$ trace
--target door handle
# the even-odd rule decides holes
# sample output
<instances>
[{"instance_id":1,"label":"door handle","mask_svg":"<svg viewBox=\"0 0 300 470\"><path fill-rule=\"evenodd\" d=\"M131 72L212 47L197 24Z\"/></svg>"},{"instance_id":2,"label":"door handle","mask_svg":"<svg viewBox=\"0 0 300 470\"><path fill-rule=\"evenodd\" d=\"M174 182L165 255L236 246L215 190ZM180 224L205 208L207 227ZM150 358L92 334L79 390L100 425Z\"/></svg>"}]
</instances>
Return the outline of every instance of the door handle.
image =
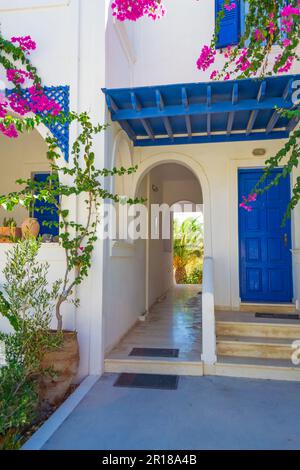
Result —
<instances>
[{"instance_id":1,"label":"door handle","mask_svg":"<svg viewBox=\"0 0 300 470\"><path fill-rule=\"evenodd\" d=\"M286 247L288 247L288 235L286 232L283 237L284 245Z\"/></svg>"}]
</instances>

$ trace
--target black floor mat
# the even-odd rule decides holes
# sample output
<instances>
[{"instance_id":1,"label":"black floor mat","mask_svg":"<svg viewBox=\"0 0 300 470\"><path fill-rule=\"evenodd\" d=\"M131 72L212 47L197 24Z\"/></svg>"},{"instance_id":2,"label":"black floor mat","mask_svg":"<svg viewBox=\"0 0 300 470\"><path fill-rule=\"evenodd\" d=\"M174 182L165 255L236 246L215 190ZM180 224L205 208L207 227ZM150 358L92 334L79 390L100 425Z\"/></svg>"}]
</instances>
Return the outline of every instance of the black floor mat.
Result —
<instances>
[{"instance_id":1,"label":"black floor mat","mask_svg":"<svg viewBox=\"0 0 300 470\"><path fill-rule=\"evenodd\" d=\"M177 390L178 385L179 376L164 375L152 374L141 374L125 373L121 373L118 378L114 384L115 387L140 388L152 389L171 390Z\"/></svg>"},{"instance_id":2,"label":"black floor mat","mask_svg":"<svg viewBox=\"0 0 300 470\"><path fill-rule=\"evenodd\" d=\"M157 348L133 348L129 355L129 356L148 357L156 357L173 358L177 358L179 354L179 349Z\"/></svg>"},{"instance_id":3,"label":"black floor mat","mask_svg":"<svg viewBox=\"0 0 300 470\"><path fill-rule=\"evenodd\" d=\"M261 313L257 312L255 315L255 317L260 318L264 318L283 319L287 319L296 320L300 320L300 318L299 314L285 314L267 313Z\"/></svg>"}]
</instances>

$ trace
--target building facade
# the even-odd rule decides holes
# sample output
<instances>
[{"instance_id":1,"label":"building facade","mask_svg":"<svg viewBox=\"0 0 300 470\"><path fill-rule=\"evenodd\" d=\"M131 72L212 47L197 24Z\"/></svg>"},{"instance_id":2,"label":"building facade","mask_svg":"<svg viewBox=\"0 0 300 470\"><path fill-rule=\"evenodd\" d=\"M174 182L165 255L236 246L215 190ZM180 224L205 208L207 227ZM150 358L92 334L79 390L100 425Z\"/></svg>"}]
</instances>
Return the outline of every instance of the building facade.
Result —
<instances>
[{"instance_id":1,"label":"building facade","mask_svg":"<svg viewBox=\"0 0 300 470\"><path fill-rule=\"evenodd\" d=\"M135 23L121 23L112 18L108 0L2 0L0 7L1 33L7 37L30 34L39 46L32 58L46 86L57 92L71 110L89 112L95 122L109 122L109 128L95 141L97 165L105 168L138 166L134 175L106 179L107 189L131 198L144 197L149 205L166 203L170 205L183 201L203 205L205 265L203 287L203 314L202 366L198 373L217 373L216 328L215 311L238 312L249 305L267 305L291 311L300 306L300 207L294 209L292 218L284 228L279 228L282 209L288 201L292 185L300 175L300 169L294 170L290 181L284 180L278 190L273 190L250 215L243 214L238 208L242 195L252 188L267 158L273 156L282 147L293 124L274 118L274 106L291 100L292 84L300 78L299 64L294 65L288 76L267 78L264 86L256 81L210 83L209 72L198 72L196 61L202 46L210 41L215 22L215 2L191 2L183 9L181 0L165 0L168 15L157 23L145 18ZM96 246L93 263L89 277L78 289L80 307L69 305L65 307L64 327L78 330L81 356L79 379L89 374L102 374L105 367L105 357L138 320L174 283L170 248L164 240L104 240L100 237ZM47 171L45 136L49 130L40 128L12 142L0 136L0 150L4 166L0 178L3 193L14 189L14 178ZM51 281L63 271L64 259L62 249L55 243L42 245L40 257L49 261ZM81 200L68 201L71 212L79 219L83 204ZM244 16L242 8L234 24L238 32L243 26ZM224 33L223 42L234 41L234 30L229 28L232 35ZM1 265L5 260L6 245L0 247ZM7 331L8 325L0 318L0 328ZM69 141L76 135L76 129L71 129ZM22 212L14 214L17 219L25 216ZM231 369L221 373L234 374Z\"/></svg>"}]
</instances>

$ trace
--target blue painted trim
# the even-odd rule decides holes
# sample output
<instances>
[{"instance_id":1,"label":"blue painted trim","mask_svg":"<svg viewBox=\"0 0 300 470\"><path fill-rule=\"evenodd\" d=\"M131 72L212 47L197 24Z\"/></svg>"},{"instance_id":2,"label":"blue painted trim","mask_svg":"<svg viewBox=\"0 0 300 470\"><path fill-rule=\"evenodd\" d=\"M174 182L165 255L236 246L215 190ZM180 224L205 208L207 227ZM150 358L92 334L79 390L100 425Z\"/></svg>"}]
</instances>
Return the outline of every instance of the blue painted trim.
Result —
<instances>
[{"instance_id":1,"label":"blue painted trim","mask_svg":"<svg viewBox=\"0 0 300 470\"><path fill-rule=\"evenodd\" d=\"M60 148L64 154L65 161L69 161L69 126L68 122L62 124L57 121L52 124L45 124L57 140ZM63 112L66 116L69 112L70 108L69 100L70 90L70 86L44 86L43 88L46 96L50 99L53 99L60 105ZM29 99L29 94L27 89L23 89L24 97L25 99ZM6 89L6 94L7 96L15 92L15 89Z\"/></svg>"},{"instance_id":2,"label":"blue painted trim","mask_svg":"<svg viewBox=\"0 0 300 470\"><path fill-rule=\"evenodd\" d=\"M262 102L258 102L254 99L240 101L237 105L231 102L217 103L211 105L210 107L205 104L200 104L190 105L188 111L181 105L173 105L165 106L160 111L155 107L142 108L138 113L136 111L129 109L120 109L112 114L112 120L115 121L139 119L153 119L161 117L175 117L188 115L193 116L201 114L213 114L226 113L240 111L248 111L257 110L261 111L266 110L272 110L276 108L290 109L292 105L292 101L288 101L281 98L269 98Z\"/></svg>"},{"instance_id":3,"label":"blue painted trim","mask_svg":"<svg viewBox=\"0 0 300 470\"><path fill-rule=\"evenodd\" d=\"M166 138L156 138L154 142L148 139L139 139L135 140L134 145L136 147L162 146L171 145L199 144L212 143L234 142L251 141L271 140L276 139L288 139L289 133L285 131L275 131L267 135L262 132L256 132L248 135L244 133L240 134L232 134L232 133L228 135L224 134L214 135L192 136L191 138L187 137L174 137L174 139Z\"/></svg>"},{"instance_id":4,"label":"blue painted trim","mask_svg":"<svg viewBox=\"0 0 300 470\"><path fill-rule=\"evenodd\" d=\"M276 108L291 109L293 105L291 99L293 82L300 79L300 74L264 78L264 80L248 79L218 82L192 83L144 87L115 89L103 89L111 116L112 121L118 122L136 146L149 146L149 139L153 145L162 145L210 142L222 142L252 140L263 140L277 138L286 138L295 125L295 120L284 117L278 115Z\"/></svg>"}]
</instances>

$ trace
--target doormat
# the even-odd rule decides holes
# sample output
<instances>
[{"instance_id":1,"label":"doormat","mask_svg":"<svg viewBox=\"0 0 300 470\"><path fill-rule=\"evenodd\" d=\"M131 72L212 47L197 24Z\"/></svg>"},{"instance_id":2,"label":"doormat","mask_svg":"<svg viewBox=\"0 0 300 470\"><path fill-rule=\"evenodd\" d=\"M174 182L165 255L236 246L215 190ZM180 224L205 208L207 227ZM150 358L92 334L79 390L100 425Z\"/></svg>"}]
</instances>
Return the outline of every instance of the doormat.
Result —
<instances>
[{"instance_id":1,"label":"doormat","mask_svg":"<svg viewBox=\"0 0 300 470\"><path fill-rule=\"evenodd\" d=\"M300 318L299 314L285 314L267 313L257 313L254 315L258 318L266 318L283 319L300 320Z\"/></svg>"},{"instance_id":2,"label":"doormat","mask_svg":"<svg viewBox=\"0 0 300 470\"><path fill-rule=\"evenodd\" d=\"M133 348L129 355L129 356L148 357L156 357L173 358L177 358L179 355L179 349L156 348Z\"/></svg>"},{"instance_id":3,"label":"doormat","mask_svg":"<svg viewBox=\"0 0 300 470\"><path fill-rule=\"evenodd\" d=\"M147 374L121 373L118 378L114 384L115 387L138 388L152 389L169 390L176 390L178 387L178 383L179 377L170 375Z\"/></svg>"}]
</instances>

